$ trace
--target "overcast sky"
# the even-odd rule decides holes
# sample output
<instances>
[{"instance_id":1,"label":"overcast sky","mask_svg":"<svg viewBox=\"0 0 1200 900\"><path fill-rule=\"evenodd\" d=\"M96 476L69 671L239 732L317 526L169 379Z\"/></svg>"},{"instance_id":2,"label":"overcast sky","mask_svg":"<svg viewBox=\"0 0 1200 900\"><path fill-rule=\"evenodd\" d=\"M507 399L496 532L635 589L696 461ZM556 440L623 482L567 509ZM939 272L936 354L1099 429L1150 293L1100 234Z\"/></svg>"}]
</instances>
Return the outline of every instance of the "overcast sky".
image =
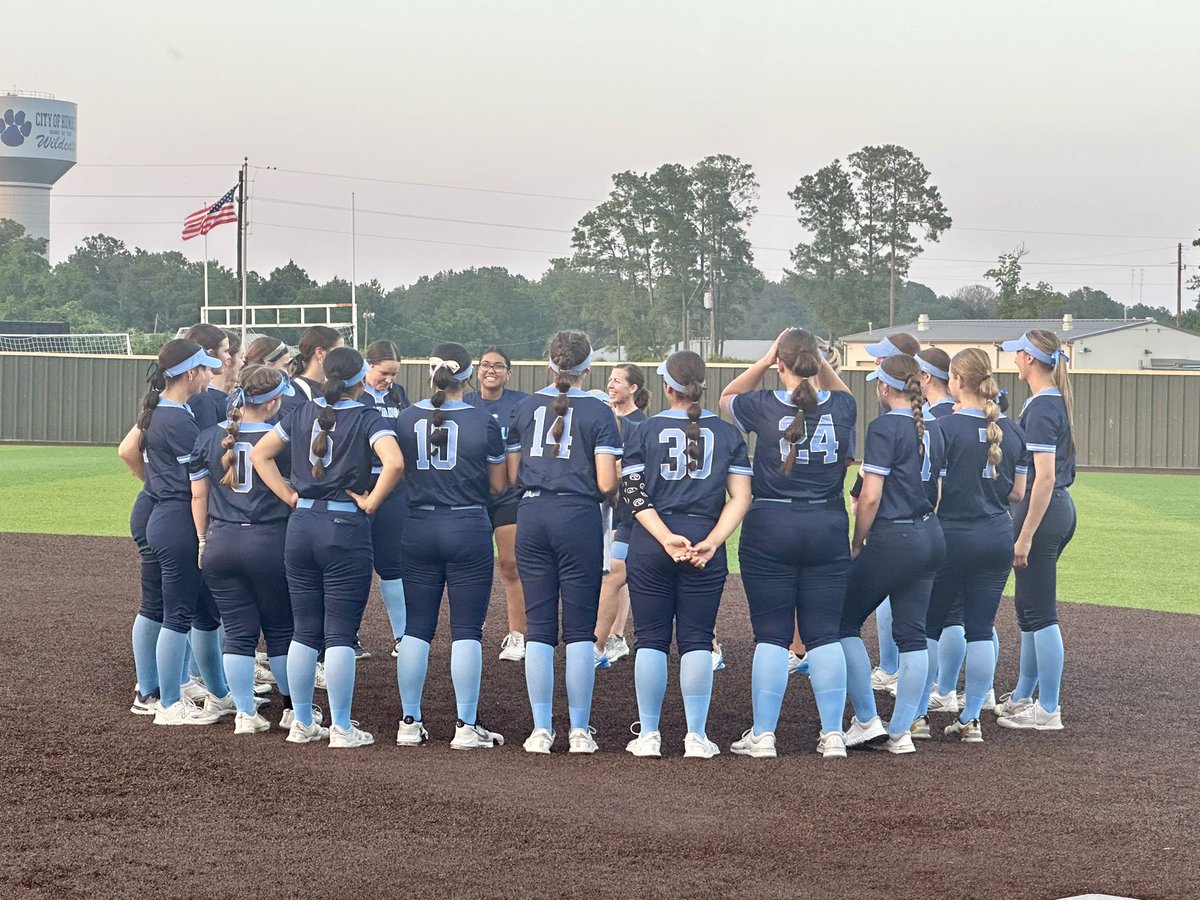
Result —
<instances>
[{"instance_id":1,"label":"overcast sky","mask_svg":"<svg viewBox=\"0 0 1200 900\"><path fill-rule=\"evenodd\" d=\"M757 264L778 279L801 232L786 194L800 177L867 144L899 143L924 160L955 224L913 267L911 277L945 293L978 281L998 253L1025 243L1027 276L1067 290L1086 283L1118 298L1174 307L1175 242L1185 242L1185 261L1200 263L1200 248L1188 247L1200 223L1195 161L1200 144L1195 39L1200 30L1200 4L1184 0L970 3L932 2L628 2L354 2L58 3L42 0L5 11L0 87L50 92L79 104L79 162L52 194L52 258L59 261L84 235L103 231L150 250L176 249L201 259L203 243L178 238L183 217L231 188L243 155L253 167L250 266L264 274L292 257L318 279L351 275L349 195L357 194L357 276L391 287L443 269L496 265L536 278L553 255L567 255L574 221L609 191L611 173L729 152L752 164L761 183L760 213L751 230ZM210 256L233 265L236 229L226 225L210 234ZM505 225L432 221L413 215Z\"/></svg>"}]
</instances>

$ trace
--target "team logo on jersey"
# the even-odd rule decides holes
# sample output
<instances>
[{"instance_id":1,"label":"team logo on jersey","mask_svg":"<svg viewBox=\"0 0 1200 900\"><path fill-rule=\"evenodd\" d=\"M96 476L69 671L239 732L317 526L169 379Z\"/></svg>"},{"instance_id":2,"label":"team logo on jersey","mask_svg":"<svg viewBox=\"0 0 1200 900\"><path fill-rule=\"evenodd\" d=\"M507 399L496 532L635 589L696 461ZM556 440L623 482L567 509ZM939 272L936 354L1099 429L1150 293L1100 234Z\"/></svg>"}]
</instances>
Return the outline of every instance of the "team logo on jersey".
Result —
<instances>
[{"instance_id":1,"label":"team logo on jersey","mask_svg":"<svg viewBox=\"0 0 1200 900\"><path fill-rule=\"evenodd\" d=\"M6 110L0 121L0 142L11 147L20 147L31 133L33 124L26 118L24 111L15 111L11 108Z\"/></svg>"}]
</instances>

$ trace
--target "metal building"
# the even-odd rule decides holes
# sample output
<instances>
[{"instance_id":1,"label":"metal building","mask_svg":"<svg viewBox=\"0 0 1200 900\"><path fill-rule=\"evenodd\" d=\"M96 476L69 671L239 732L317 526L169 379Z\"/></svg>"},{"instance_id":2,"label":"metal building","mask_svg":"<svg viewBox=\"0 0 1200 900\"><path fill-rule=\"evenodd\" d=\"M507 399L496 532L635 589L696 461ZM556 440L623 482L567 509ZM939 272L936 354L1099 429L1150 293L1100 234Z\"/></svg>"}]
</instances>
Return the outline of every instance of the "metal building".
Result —
<instances>
[{"instance_id":1,"label":"metal building","mask_svg":"<svg viewBox=\"0 0 1200 900\"><path fill-rule=\"evenodd\" d=\"M77 107L74 103L55 99L54 95L34 92L0 92L0 218L14 220L23 225L29 236L48 239L50 232L50 189L76 162Z\"/></svg>"},{"instance_id":2,"label":"metal building","mask_svg":"<svg viewBox=\"0 0 1200 900\"><path fill-rule=\"evenodd\" d=\"M1069 314L1055 319L932 320L923 315L915 322L848 335L842 339L845 348L844 361L847 366L872 367L874 361L864 347L894 332L907 332L919 340L923 346L937 346L952 356L967 347L978 347L990 353L996 370L1014 370L1012 355L998 350L1000 342L1018 337L1026 331L1040 329L1055 332L1066 347L1072 371L1200 370L1200 335L1156 322L1152 319L1075 319Z\"/></svg>"}]
</instances>

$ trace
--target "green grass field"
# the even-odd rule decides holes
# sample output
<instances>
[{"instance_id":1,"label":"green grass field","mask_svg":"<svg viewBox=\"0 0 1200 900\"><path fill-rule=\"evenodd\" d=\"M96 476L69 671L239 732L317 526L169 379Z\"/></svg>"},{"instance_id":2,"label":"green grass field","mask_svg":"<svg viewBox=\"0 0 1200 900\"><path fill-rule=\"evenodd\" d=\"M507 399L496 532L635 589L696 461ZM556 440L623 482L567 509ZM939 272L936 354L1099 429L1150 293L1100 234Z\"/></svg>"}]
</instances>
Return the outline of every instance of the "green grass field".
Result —
<instances>
[{"instance_id":1,"label":"green grass field","mask_svg":"<svg viewBox=\"0 0 1200 900\"><path fill-rule=\"evenodd\" d=\"M1177 612L1200 613L1195 583L1183 574L1194 569L1188 547L1198 519L1194 501L1200 483L1193 476L1151 475L1116 473L1082 473L1072 491L1081 524L1060 565L1059 589L1061 599ZM128 536L128 513L140 485L118 460L114 448L40 446L0 446L0 532ZM730 560L736 567L736 533L730 545Z\"/></svg>"}]
</instances>

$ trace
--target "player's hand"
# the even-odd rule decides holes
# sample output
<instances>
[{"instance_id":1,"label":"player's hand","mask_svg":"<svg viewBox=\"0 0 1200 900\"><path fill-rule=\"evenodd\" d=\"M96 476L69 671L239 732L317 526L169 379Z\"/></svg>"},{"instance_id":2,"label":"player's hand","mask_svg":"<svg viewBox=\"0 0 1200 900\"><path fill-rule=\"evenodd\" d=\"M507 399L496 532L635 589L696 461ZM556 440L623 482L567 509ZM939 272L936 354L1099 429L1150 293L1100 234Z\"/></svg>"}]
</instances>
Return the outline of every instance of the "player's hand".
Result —
<instances>
[{"instance_id":1,"label":"player's hand","mask_svg":"<svg viewBox=\"0 0 1200 900\"><path fill-rule=\"evenodd\" d=\"M784 328L773 342L760 361L760 363L768 367L773 366L777 360L779 343L782 337L789 329Z\"/></svg>"},{"instance_id":2,"label":"player's hand","mask_svg":"<svg viewBox=\"0 0 1200 900\"><path fill-rule=\"evenodd\" d=\"M856 518L858 514L858 498L852 495L850 498L850 515Z\"/></svg>"},{"instance_id":3,"label":"player's hand","mask_svg":"<svg viewBox=\"0 0 1200 900\"><path fill-rule=\"evenodd\" d=\"M289 497L286 502L293 511L297 508L299 497L298 493L292 490Z\"/></svg>"},{"instance_id":4,"label":"player's hand","mask_svg":"<svg viewBox=\"0 0 1200 900\"><path fill-rule=\"evenodd\" d=\"M692 546L692 552L690 560L691 564L697 568L703 569L709 560L711 560L719 548L717 544L705 540Z\"/></svg>"},{"instance_id":5,"label":"player's hand","mask_svg":"<svg viewBox=\"0 0 1200 900\"><path fill-rule=\"evenodd\" d=\"M852 543L851 548L851 555L852 559L856 558L862 551L863 547L863 544L856 544Z\"/></svg>"},{"instance_id":6,"label":"player's hand","mask_svg":"<svg viewBox=\"0 0 1200 900\"><path fill-rule=\"evenodd\" d=\"M198 535L198 549L197 560L198 568L203 568L203 562L206 545L206 535Z\"/></svg>"},{"instance_id":7,"label":"player's hand","mask_svg":"<svg viewBox=\"0 0 1200 900\"><path fill-rule=\"evenodd\" d=\"M1014 568L1021 569L1027 568L1028 564L1028 559L1031 547L1031 538L1027 538L1022 536L1017 539L1014 545L1014 559L1013 564Z\"/></svg>"},{"instance_id":8,"label":"player's hand","mask_svg":"<svg viewBox=\"0 0 1200 900\"><path fill-rule=\"evenodd\" d=\"M677 563L690 561L693 550L692 544L686 537L673 533L660 541L666 553Z\"/></svg>"},{"instance_id":9,"label":"player's hand","mask_svg":"<svg viewBox=\"0 0 1200 900\"><path fill-rule=\"evenodd\" d=\"M372 497L371 492L359 494L352 492L348 492L356 504L362 511L368 515L372 515L377 509L380 503Z\"/></svg>"}]
</instances>

